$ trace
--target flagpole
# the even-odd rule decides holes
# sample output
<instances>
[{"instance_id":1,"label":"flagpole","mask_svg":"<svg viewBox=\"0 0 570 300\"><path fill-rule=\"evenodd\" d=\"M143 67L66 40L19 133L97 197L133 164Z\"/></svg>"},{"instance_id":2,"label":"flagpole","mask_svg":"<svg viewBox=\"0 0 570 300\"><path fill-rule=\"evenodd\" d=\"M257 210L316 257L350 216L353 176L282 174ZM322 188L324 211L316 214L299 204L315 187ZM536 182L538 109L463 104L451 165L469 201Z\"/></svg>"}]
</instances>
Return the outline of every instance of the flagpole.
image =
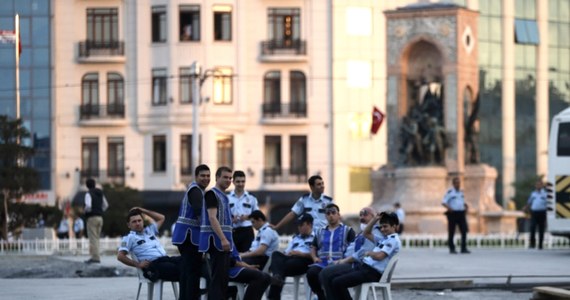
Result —
<instances>
[{"instance_id":1,"label":"flagpole","mask_svg":"<svg viewBox=\"0 0 570 300\"><path fill-rule=\"evenodd\" d=\"M16 119L20 119L20 87L19 64L19 58L20 54L19 51L20 37L19 14L16 14L15 19L15 61L16 69L15 73L16 87Z\"/></svg>"}]
</instances>

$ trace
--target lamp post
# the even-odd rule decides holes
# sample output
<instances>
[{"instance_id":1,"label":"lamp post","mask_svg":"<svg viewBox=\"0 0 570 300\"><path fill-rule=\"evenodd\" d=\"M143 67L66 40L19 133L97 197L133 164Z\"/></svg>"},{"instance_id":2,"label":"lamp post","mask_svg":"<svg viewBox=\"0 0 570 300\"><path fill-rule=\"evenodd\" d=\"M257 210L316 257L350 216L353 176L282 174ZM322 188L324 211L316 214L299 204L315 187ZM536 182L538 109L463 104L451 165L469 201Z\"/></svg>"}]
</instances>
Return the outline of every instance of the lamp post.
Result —
<instances>
[{"instance_id":1,"label":"lamp post","mask_svg":"<svg viewBox=\"0 0 570 300\"><path fill-rule=\"evenodd\" d=\"M199 137L200 129L199 110L199 106L201 102L201 88L204 83L206 79L210 77L220 73L220 71L215 69L207 69L203 71L201 66L199 62L194 61L190 67L190 71L192 78L192 108L193 106L192 125L193 130L192 137L192 147L191 151L192 155L191 169L192 173L199 164Z\"/></svg>"}]
</instances>

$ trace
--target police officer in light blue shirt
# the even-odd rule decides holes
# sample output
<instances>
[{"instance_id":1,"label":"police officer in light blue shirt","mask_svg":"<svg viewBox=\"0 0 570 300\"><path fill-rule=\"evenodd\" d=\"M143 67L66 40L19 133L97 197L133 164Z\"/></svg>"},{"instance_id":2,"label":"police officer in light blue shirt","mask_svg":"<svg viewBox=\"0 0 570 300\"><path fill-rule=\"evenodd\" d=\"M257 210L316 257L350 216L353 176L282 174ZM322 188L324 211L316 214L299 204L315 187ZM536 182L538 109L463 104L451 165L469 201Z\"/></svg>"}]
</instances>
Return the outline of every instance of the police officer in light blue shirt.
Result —
<instances>
[{"instance_id":1,"label":"police officer in light blue shirt","mask_svg":"<svg viewBox=\"0 0 570 300\"><path fill-rule=\"evenodd\" d=\"M239 252L244 252L249 249L254 238L254 232L251 221L249 219L250 214L255 210L259 210L257 198L245 190L246 176L243 171L238 170L233 172L233 184L235 188L233 191L228 194L229 203L232 216L233 236L234 244L238 251Z\"/></svg>"},{"instance_id":2,"label":"police officer in light blue shirt","mask_svg":"<svg viewBox=\"0 0 570 300\"><path fill-rule=\"evenodd\" d=\"M303 214L297 221L298 234L294 235L284 252L275 251L272 255L270 270L273 274L273 282L269 290L268 299L275 300L281 299L281 293L286 276L298 276L306 273L309 265L313 263L311 256L311 247L315 238L312 227L313 221L313 217L308 214Z\"/></svg>"},{"instance_id":3,"label":"police officer in light blue shirt","mask_svg":"<svg viewBox=\"0 0 570 300\"><path fill-rule=\"evenodd\" d=\"M371 251L366 251L361 261L354 264L351 271L332 274L331 283L331 288L333 297L330 299L352 299L348 289L366 282L375 282L379 281L389 261L400 251L401 243L396 232L399 222L396 213L380 213L372 221L365 231L366 239L379 241ZM376 237L371 233L372 225L380 219L380 229L385 238L380 238Z\"/></svg>"},{"instance_id":4,"label":"police officer in light blue shirt","mask_svg":"<svg viewBox=\"0 0 570 300\"><path fill-rule=\"evenodd\" d=\"M327 221L325 211L325 207L329 204L333 202L332 198L323 194L324 190L324 182L321 176L315 175L310 177L308 181L311 191L311 193L303 195L294 205L289 213L276 225L273 227L277 230L297 217L303 214L309 214L314 218L313 229L316 233L327 225Z\"/></svg>"},{"instance_id":5,"label":"police officer in light blue shirt","mask_svg":"<svg viewBox=\"0 0 570 300\"><path fill-rule=\"evenodd\" d=\"M279 237L276 231L270 227L263 212L257 210L252 212L249 217L252 222L253 226L258 232L258 233L251 246L248 252L239 254L243 261L251 265L255 265L259 266L259 269L263 269L272 253L278 249L279 245Z\"/></svg>"},{"instance_id":6,"label":"police officer in light blue shirt","mask_svg":"<svg viewBox=\"0 0 570 300\"><path fill-rule=\"evenodd\" d=\"M453 187L448 190L443 198L442 205L447 209L446 214L448 221L448 241L449 249L451 254L458 254L455 249L454 238L455 230L456 226L459 226L461 234L461 253L468 254L470 253L466 245L466 239L468 228L466 218L466 214L467 204L465 203L463 191L460 188L460 180L458 177L454 177L452 181Z\"/></svg>"},{"instance_id":7,"label":"police officer in light blue shirt","mask_svg":"<svg viewBox=\"0 0 570 300\"><path fill-rule=\"evenodd\" d=\"M163 224L164 220L164 215L144 208L135 207L129 211L127 218L128 226L131 231L128 235L123 237L121 244L118 250L117 259L126 265L142 269L144 276L154 282L159 279L169 281L179 281L180 277L180 269L181 257L168 257L165 250L160 243L157 236L159 226ZM144 218L143 214L151 218L151 224L144 228ZM127 257L130 253L131 258Z\"/></svg>"},{"instance_id":8,"label":"police officer in light blue shirt","mask_svg":"<svg viewBox=\"0 0 570 300\"><path fill-rule=\"evenodd\" d=\"M546 228L547 206L547 196L542 180L537 180L535 184L535 190L531 194L524 209L526 211L530 211L531 216L530 241L529 248L536 248L536 231L538 226L538 230L539 240L538 249L543 249L544 232Z\"/></svg>"}]
</instances>

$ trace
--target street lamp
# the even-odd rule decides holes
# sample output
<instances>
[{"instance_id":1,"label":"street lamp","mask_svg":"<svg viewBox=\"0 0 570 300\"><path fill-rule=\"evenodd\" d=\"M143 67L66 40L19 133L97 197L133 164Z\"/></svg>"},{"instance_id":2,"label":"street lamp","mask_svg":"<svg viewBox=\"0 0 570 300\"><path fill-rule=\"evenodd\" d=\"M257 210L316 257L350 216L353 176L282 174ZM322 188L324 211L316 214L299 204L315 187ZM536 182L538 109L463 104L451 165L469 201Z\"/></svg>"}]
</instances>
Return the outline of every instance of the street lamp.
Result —
<instances>
[{"instance_id":1,"label":"street lamp","mask_svg":"<svg viewBox=\"0 0 570 300\"><path fill-rule=\"evenodd\" d=\"M202 68L200 64L195 60L190 67L190 73L192 77L192 103L193 111L192 126L193 130L192 139L192 147L191 152L192 154L191 171L195 170L199 163L199 128L200 124L199 117L199 106L201 102L201 88L204 83L208 77L214 76L221 73L218 69L207 69L202 72Z\"/></svg>"}]
</instances>

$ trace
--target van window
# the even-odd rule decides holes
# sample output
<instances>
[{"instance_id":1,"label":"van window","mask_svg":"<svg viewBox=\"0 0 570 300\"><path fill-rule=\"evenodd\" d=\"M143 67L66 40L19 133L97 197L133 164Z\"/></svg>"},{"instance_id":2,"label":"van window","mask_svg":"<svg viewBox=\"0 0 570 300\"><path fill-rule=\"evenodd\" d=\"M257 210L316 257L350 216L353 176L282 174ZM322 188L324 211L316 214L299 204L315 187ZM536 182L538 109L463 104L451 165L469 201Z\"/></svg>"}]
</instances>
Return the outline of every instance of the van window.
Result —
<instances>
[{"instance_id":1,"label":"van window","mask_svg":"<svg viewBox=\"0 0 570 300\"><path fill-rule=\"evenodd\" d=\"M558 134L557 147L557 156L570 156L570 122L565 122L567 123L560 123Z\"/></svg>"}]
</instances>

